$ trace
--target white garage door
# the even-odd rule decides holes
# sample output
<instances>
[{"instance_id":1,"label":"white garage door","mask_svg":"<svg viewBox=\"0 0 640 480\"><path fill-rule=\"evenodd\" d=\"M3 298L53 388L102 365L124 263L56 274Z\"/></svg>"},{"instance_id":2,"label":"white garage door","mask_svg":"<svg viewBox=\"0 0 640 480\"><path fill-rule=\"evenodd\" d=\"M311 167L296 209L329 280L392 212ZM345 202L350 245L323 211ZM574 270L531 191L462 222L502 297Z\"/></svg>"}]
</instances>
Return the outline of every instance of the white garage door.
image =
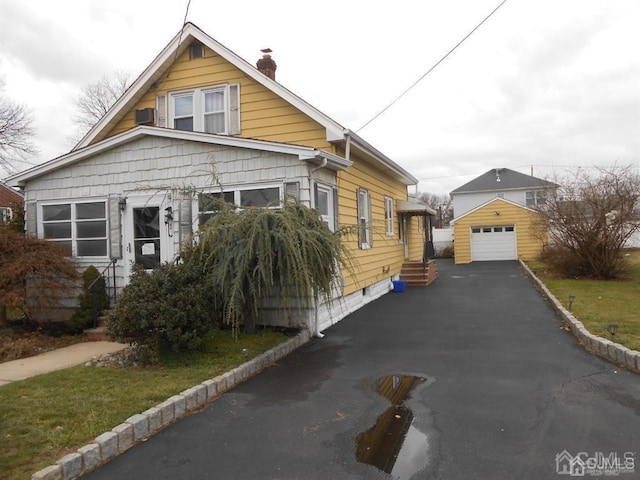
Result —
<instances>
[{"instance_id":1,"label":"white garage door","mask_svg":"<svg viewBox=\"0 0 640 480\"><path fill-rule=\"evenodd\" d=\"M513 226L497 226L471 227L471 251L472 261L517 260L515 227Z\"/></svg>"}]
</instances>

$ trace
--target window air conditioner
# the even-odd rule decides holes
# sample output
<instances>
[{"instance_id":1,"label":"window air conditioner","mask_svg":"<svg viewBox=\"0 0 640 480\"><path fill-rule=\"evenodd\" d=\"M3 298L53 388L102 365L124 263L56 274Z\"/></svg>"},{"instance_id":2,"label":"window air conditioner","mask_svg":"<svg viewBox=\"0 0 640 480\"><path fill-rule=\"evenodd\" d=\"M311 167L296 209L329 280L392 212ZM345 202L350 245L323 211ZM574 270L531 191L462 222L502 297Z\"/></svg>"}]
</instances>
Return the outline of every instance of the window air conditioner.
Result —
<instances>
[{"instance_id":1,"label":"window air conditioner","mask_svg":"<svg viewBox=\"0 0 640 480\"><path fill-rule=\"evenodd\" d=\"M135 110L135 123L138 125L153 125L154 121L154 108L147 108L143 109L139 109Z\"/></svg>"}]
</instances>

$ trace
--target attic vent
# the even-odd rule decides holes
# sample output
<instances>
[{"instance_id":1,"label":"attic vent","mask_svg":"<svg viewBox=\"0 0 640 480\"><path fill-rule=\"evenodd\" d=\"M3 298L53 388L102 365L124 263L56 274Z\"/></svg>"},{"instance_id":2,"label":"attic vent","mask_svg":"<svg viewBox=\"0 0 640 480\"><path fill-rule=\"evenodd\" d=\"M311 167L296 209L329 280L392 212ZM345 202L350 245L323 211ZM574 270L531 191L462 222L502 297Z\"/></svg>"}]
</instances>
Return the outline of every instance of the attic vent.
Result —
<instances>
[{"instance_id":1,"label":"attic vent","mask_svg":"<svg viewBox=\"0 0 640 480\"><path fill-rule=\"evenodd\" d=\"M190 47L190 59L203 58L204 58L204 47L202 44L198 43L192 43Z\"/></svg>"},{"instance_id":2,"label":"attic vent","mask_svg":"<svg viewBox=\"0 0 640 480\"><path fill-rule=\"evenodd\" d=\"M138 125L152 125L154 122L154 108L147 108L135 110L135 123Z\"/></svg>"}]
</instances>

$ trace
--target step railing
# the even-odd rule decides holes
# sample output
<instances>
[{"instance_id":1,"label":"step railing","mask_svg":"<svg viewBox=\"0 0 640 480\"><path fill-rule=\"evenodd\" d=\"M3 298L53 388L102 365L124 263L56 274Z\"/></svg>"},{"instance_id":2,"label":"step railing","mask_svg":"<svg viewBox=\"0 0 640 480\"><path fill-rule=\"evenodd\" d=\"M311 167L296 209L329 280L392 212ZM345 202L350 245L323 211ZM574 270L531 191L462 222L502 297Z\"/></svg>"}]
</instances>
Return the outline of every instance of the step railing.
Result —
<instances>
[{"instance_id":1,"label":"step railing","mask_svg":"<svg viewBox=\"0 0 640 480\"><path fill-rule=\"evenodd\" d=\"M91 283L88 287L88 289L92 296L92 314L93 328L97 328L99 314L101 313L99 308L98 295L107 294L108 300L108 307L112 306L115 303L117 295L116 282L116 267L117 259L112 259L111 261L99 274ZM93 288L99 279L103 279L105 284L105 292L96 292Z\"/></svg>"}]
</instances>

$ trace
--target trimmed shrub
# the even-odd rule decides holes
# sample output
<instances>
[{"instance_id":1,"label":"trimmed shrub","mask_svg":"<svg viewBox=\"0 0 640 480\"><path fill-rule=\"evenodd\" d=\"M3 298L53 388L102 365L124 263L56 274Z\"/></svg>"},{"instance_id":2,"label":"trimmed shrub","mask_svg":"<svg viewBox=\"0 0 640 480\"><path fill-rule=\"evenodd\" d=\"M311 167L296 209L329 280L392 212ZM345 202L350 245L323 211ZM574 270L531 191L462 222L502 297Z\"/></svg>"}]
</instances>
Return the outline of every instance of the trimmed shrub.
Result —
<instances>
[{"instance_id":1,"label":"trimmed shrub","mask_svg":"<svg viewBox=\"0 0 640 480\"><path fill-rule=\"evenodd\" d=\"M216 327L217 319L213 291L201 269L185 264L165 263L150 273L141 268L137 268L132 275L129 283L122 293L115 307L109 312L108 327L109 331L117 340L136 345L147 351L150 358L156 358L163 344L175 351L193 350L200 347L206 335Z\"/></svg>"}]
</instances>

